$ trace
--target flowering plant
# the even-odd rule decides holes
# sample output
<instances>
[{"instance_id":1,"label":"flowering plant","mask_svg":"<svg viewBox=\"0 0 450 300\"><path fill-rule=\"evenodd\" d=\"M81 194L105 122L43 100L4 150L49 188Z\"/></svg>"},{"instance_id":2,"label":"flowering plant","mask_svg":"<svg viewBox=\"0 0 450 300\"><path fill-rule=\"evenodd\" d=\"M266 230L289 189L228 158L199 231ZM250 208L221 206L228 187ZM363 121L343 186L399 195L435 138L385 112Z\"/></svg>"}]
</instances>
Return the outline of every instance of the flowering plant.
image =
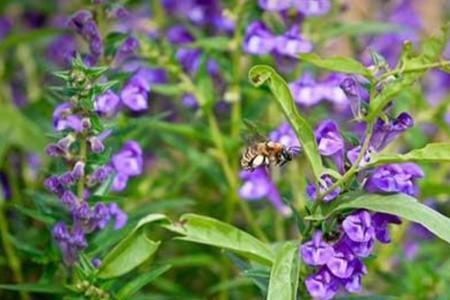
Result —
<instances>
[{"instance_id":1,"label":"flowering plant","mask_svg":"<svg viewBox=\"0 0 450 300\"><path fill-rule=\"evenodd\" d=\"M0 299L7 299L206 299L384 299L392 296L407 299L444 299L449 292L450 279L448 275L450 146L449 29L446 4L406 0L374 1L300 0L257 0L69 1L51 0L37 3L10 1L0 4L0 237Z\"/></svg>"}]
</instances>

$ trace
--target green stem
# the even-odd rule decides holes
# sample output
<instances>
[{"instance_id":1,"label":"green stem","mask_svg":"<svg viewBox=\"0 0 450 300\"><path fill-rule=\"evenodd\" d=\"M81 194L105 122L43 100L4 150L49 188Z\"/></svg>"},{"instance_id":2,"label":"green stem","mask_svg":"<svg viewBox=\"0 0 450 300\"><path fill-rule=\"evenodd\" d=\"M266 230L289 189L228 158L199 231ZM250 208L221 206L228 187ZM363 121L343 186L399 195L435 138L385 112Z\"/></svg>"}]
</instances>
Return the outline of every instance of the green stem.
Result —
<instances>
[{"instance_id":1,"label":"green stem","mask_svg":"<svg viewBox=\"0 0 450 300\"><path fill-rule=\"evenodd\" d=\"M427 64L417 67L406 69L396 69L389 71L385 73L380 77L379 82L380 82L388 78L388 77L400 74L410 73L424 71L434 68L439 68L443 67L450 66L450 61L442 61L434 63L428 64Z\"/></svg>"},{"instance_id":2,"label":"green stem","mask_svg":"<svg viewBox=\"0 0 450 300\"><path fill-rule=\"evenodd\" d=\"M9 238L9 227L8 223L5 209L4 200L0 196L0 230L3 247L5 252L9 267L12 271L14 278L15 282L19 284L24 282L23 274L22 271L21 262ZM20 298L23 300L29 300L30 298L28 294L24 291L20 291Z\"/></svg>"},{"instance_id":3,"label":"green stem","mask_svg":"<svg viewBox=\"0 0 450 300\"><path fill-rule=\"evenodd\" d=\"M351 179L353 175L359 171L359 165L363 158L369 146L370 141L373 131L373 123L368 123L366 131L365 139L360 152L355 162L349 170L323 193L318 196L312 208L312 214L314 214L321 202L323 202L324 197L340 186L346 184Z\"/></svg>"},{"instance_id":4,"label":"green stem","mask_svg":"<svg viewBox=\"0 0 450 300\"><path fill-rule=\"evenodd\" d=\"M86 138L83 134L80 139L80 145L79 160L86 162L87 154L87 143ZM85 181L84 178L80 178L80 179L77 184L77 191L78 201L82 201L83 198L84 200Z\"/></svg>"}]
</instances>

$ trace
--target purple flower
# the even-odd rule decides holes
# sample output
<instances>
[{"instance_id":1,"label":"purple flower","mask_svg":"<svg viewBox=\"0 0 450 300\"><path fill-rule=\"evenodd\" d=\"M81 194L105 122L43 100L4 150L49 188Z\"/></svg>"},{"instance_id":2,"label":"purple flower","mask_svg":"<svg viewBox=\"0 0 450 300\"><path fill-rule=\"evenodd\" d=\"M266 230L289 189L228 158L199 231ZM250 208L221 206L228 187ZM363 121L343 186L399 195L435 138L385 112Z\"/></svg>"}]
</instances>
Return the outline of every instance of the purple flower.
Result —
<instances>
[{"instance_id":1,"label":"purple flower","mask_svg":"<svg viewBox=\"0 0 450 300\"><path fill-rule=\"evenodd\" d=\"M44 185L48 191L49 191L53 193L58 194L62 193L64 189L62 184L57 176L51 176L45 180Z\"/></svg>"},{"instance_id":2,"label":"purple flower","mask_svg":"<svg viewBox=\"0 0 450 300\"><path fill-rule=\"evenodd\" d=\"M347 158L353 166L355 163L361 151L361 146L357 146L349 150L346 154ZM366 152L366 153L359 163L359 167L362 167L369 163L371 158L372 153L376 151L372 148L374 147L369 146L369 147Z\"/></svg>"},{"instance_id":3,"label":"purple flower","mask_svg":"<svg viewBox=\"0 0 450 300\"><path fill-rule=\"evenodd\" d=\"M361 257L367 257L371 255L373 251L375 244L375 240L376 239L372 238L366 242L356 242L351 239L346 235L344 235L340 241L342 243L346 245L356 256Z\"/></svg>"},{"instance_id":4,"label":"purple flower","mask_svg":"<svg viewBox=\"0 0 450 300\"><path fill-rule=\"evenodd\" d=\"M129 177L140 175L143 171L143 155L142 150L140 146L137 142L133 141L128 141L124 145L120 151L112 156L112 165L117 173L113 182L112 189L116 191L120 191L124 189L128 181Z\"/></svg>"},{"instance_id":5,"label":"purple flower","mask_svg":"<svg viewBox=\"0 0 450 300\"><path fill-rule=\"evenodd\" d=\"M294 58L297 58L299 54L303 53L312 52L313 46L311 42L303 38L301 34L298 26L294 25L291 29L284 33L283 35L276 37L275 44L275 49L279 54Z\"/></svg>"},{"instance_id":6,"label":"purple flower","mask_svg":"<svg viewBox=\"0 0 450 300\"><path fill-rule=\"evenodd\" d=\"M300 12L307 16L319 16L327 14L331 7L331 4L329 0L304 0L300 1L293 1L296 6L299 12Z\"/></svg>"},{"instance_id":7,"label":"purple flower","mask_svg":"<svg viewBox=\"0 0 450 300\"><path fill-rule=\"evenodd\" d=\"M83 249L87 247L87 243L82 229L78 227L73 228L72 232L70 232L66 225L62 222L58 222L53 228L53 236L57 242L61 251L62 251L63 255L64 262L68 265L72 265L78 260L79 254Z\"/></svg>"},{"instance_id":8,"label":"purple flower","mask_svg":"<svg viewBox=\"0 0 450 300\"><path fill-rule=\"evenodd\" d=\"M333 180L330 176L325 174L326 175L322 175L320 179L318 184L319 186L319 192L322 193L326 192L333 184ZM315 185L311 183L312 184L308 184L306 191L308 196L311 200L315 200L316 199L318 195L317 194L316 187ZM335 199L340 193L341 189L338 187L326 195L323 200L326 202L329 202Z\"/></svg>"},{"instance_id":9,"label":"purple flower","mask_svg":"<svg viewBox=\"0 0 450 300\"><path fill-rule=\"evenodd\" d=\"M407 113L403 112L395 119L391 121L386 122L379 118L375 124L373 131L373 134L370 141L370 145L377 151L381 151L398 136L405 131L413 126L414 122L411 116Z\"/></svg>"},{"instance_id":10,"label":"purple flower","mask_svg":"<svg viewBox=\"0 0 450 300\"><path fill-rule=\"evenodd\" d=\"M306 278L305 285L310 295L315 299L325 300L329 300L333 298L336 294L339 288L339 280L331 274L327 268L322 268L320 271Z\"/></svg>"},{"instance_id":11,"label":"purple flower","mask_svg":"<svg viewBox=\"0 0 450 300\"><path fill-rule=\"evenodd\" d=\"M122 54L128 54L126 55L132 54L135 50L139 48L139 41L134 37L130 36L128 37L127 37L120 47L119 50L121 53Z\"/></svg>"},{"instance_id":12,"label":"purple flower","mask_svg":"<svg viewBox=\"0 0 450 300\"><path fill-rule=\"evenodd\" d=\"M109 213L112 219L113 218L115 220L114 229L120 229L124 227L126 225L128 218L127 214L115 203L110 203L108 209L109 207Z\"/></svg>"},{"instance_id":13,"label":"purple flower","mask_svg":"<svg viewBox=\"0 0 450 300\"><path fill-rule=\"evenodd\" d=\"M200 49L184 48L179 48L176 54L176 57L179 62L182 66L185 71L190 74L195 74L198 70L200 66L202 51Z\"/></svg>"},{"instance_id":14,"label":"purple flower","mask_svg":"<svg viewBox=\"0 0 450 300\"><path fill-rule=\"evenodd\" d=\"M68 103L63 103L58 105L55 109L53 113L53 123L54 127L57 131L61 131L67 128L67 123L66 121L67 117L71 115L72 111L72 104Z\"/></svg>"},{"instance_id":15,"label":"purple flower","mask_svg":"<svg viewBox=\"0 0 450 300\"><path fill-rule=\"evenodd\" d=\"M347 291L353 293L357 293L361 291L362 287L362 276L366 274L367 274L367 270L363 263L359 260L356 260L353 273L349 278L343 279L341 281Z\"/></svg>"},{"instance_id":16,"label":"purple flower","mask_svg":"<svg viewBox=\"0 0 450 300\"><path fill-rule=\"evenodd\" d=\"M150 91L150 87L147 81L143 77L135 75L128 82L122 90L120 94L120 97L124 105L125 105L129 108L134 111L139 111L144 110L148 108L147 97L148 99L148 92Z\"/></svg>"},{"instance_id":17,"label":"purple flower","mask_svg":"<svg viewBox=\"0 0 450 300\"><path fill-rule=\"evenodd\" d=\"M272 32L267 28L265 24L260 21L255 21L249 25L246 30L243 47L246 52L250 54L261 55L265 55L271 53L274 48L276 44L276 39Z\"/></svg>"},{"instance_id":18,"label":"purple flower","mask_svg":"<svg viewBox=\"0 0 450 300\"><path fill-rule=\"evenodd\" d=\"M98 96L95 100L94 105L95 109L99 115L107 117L111 117L115 115L117 113L120 103L120 99L118 95L116 95L113 91L109 90L103 94Z\"/></svg>"},{"instance_id":19,"label":"purple flower","mask_svg":"<svg viewBox=\"0 0 450 300\"><path fill-rule=\"evenodd\" d=\"M49 61L54 62L59 65L64 66L68 65L72 61L76 54L77 46L75 38L70 35L63 35L54 39L49 45L46 51Z\"/></svg>"},{"instance_id":20,"label":"purple flower","mask_svg":"<svg viewBox=\"0 0 450 300\"><path fill-rule=\"evenodd\" d=\"M95 153L100 153L104 151L104 145L101 139L102 138L100 138L96 136L92 136L88 139L88 143L89 141L91 151Z\"/></svg>"},{"instance_id":21,"label":"purple flower","mask_svg":"<svg viewBox=\"0 0 450 300\"><path fill-rule=\"evenodd\" d=\"M373 238L375 233L375 230L371 222L371 217L369 212L363 210L352 214L346 217L342 223L343 228L348 237L353 241L358 242L367 242Z\"/></svg>"},{"instance_id":22,"label":"purple flower","mask_svg":"<svg viewBox=\"0 0 450 300\"><path fill-rule=\"evenodd\" d=\"M332 246L331 246L326 242L322 239L322 232L318 231L313 235L312 240L303 244L300 248L302 258L305 263L311 266L320 266L326 264L333 255L334 251Z\"/></svg>"},{"instance_id":23,"label":"purple flower","mask_svg":"<svg viewBox=\"0 0 450 300\"><path fill-rule=\"evenodd\" d=\"M74 179L77 180L81 179L85 174L85 162L83 161L77 161L74 166L71 173Z\"/></svg>"},{"instance_id":24,"label":"purple flower","mask_svg":"<svg viewBox=\"0 0 450 300\"><path fill-rule=\"evenodd\" d=\"M269 138L271 141L278 142L282 144L286 147L289 148L296 147L300 147L300 143L294 131L288 122L283 122L280 126L269 134Z\"/></svg>"},{"instance_id":25,"label":"purple flower","mask_svg":"<svg viewBox=\"0 0 450 300\"><path fill-rule=\"evenodd\" d=\"M73 208L74 206L77 202L78 201L76 196L73 192L69 190L65 190L62 195L61 198L61 202L69 209Z\"/></svg>"},{"instance_id":26,"label":"purple flower","mask_svg":"<svg viewBox=\"0 0 450 300\"><path fill-rule=\"evenodd\" d=\"M332 257L327 261L327 266L331 273L335 276L339 278L349 278L353 273L357 264L358 264L359 260L355 258L354 254L351 251L348 246L342 243L339 243L334 245L334 253Z\"/></svg>"},{"instance_id":27,"label":"purple flower","mask_svg":"<svg viewBox=\"0 0 450 300\"><path fill-rule=\"evenodd\" d=\"M332 74L319 82L315 80L311 73L305 72L299 80L289 83L290 90L296 102L307 107L315 105L324 99L339 107L343 107L347 105L347 98L342 90L340 89L339 84L341 80L341 76L337 74Z\"/></svg>"},{"instance_id":28,"label":"purple flower","mask_svg":"<svg viewBox=\"0 0 450 300\"><path fill-rule=\"evenodd\" d=\"M259 0L258 3L261 8L265 10L272 11L280 11L288 9L292 4L293 1L291 0Z\"/></svg>"},{"instance_id":29,"label":"purple flower","mask_svg":"<svg viewBox=\"0 0 450 300\"><path fill-rule=\"evenodd\" d=\"M167 39L172 43L176 45L181 45L191 43L196 39L194 37L184 26L180 25L177 25L170 27L167 32Z\"/></svg>"},{"instance_id":30,"label":"purple flower","mask_svg":"<svg viewBox=\"0 0 450 300\"><path fill-rule=\"evenodd\" d=\"M190 94L184 94L182 98L182 103L185 107L193 109L197 109L199 105L197 100L194 95Z\"/></svg>"},{"instance_id":31,"label":"purple flower","mask_svg":"<svg viewBox=\"0 0 450 300\"><path fill-rule=\"evenodd\" d=\"M249 200L258 200L262 198L267 198L271 203L281 214L285 215L289 215L291 211L289 207L283 204L281 196L276 186L270 177L266 169L262 167L257 168L252 172L246 171L242 171L240 174L241 179L243 180L243 184L239 190L239 196L244 199Z\"/></svg>"},{"instance_id":32,"label":"purple flower","mask_svg":"<svg viewBox=\"0 0 450 300\"><path fill-rule=\"evenodd\" d=\"M390 237L390 233L388 227L389 224L401 224L401 220L397 216L383 213L376 213L372 216L372 220L374 225L376 238L382 243L390 243L391 239Z\"/></svg>"},{"instance_id":33,"label":"purple flower","mask_svg":"<svg viewBox=\"0 0 450 300\"><path fill-rule=\"evenodd\" d=\"M423 178L424 174L420 167L413 163L405 163L401 164L389 164L376 168L368 178L364 185L365 190L372 193L394 193L398 192L407 194L411 196L417 196L418 192L417 179Z\"/></svg>"},{"instance_id":34,"label":"purple flower","mask_svg":"<svg viewBox=\"0 0 450 300\"><path fill-rule=\"evenodd\" d=\"M90 186L104 182L112 172L112 168L109 166L101 166L93 171L90 177L88 182Z\"/></svg>"},{"instance_id":35,"label":"purple flower","mask_svg":"<svg viewBox=\"0 0 450 300\"><path fill-rule=\"evenodd\" d=\"M96 268L99 268L100 267L102 263L101 259L97 258L92 259L92 263L91 261L92 265Z\"/></svg>"},{"instance_id":36,"label":"purple flower","mask_svg":"<svg viewBox=\"0 0 450 300\"><path fill-rule=\"evenodd\" d=\"M339 85L342 90L350 102L351 110L355 118L361 118L361 105L363 102L368 103L369 99L369 95L366 89L361 86L354 76L349 76L344 79Z\"/></svg>"},{"instance_id":37,"label":"purple flower","mask_svg":"<svg viewBox=\"0 0 450 300\"><path fill-rule=\"evenodd\" d=\"M336 165L339 172L344 173L344 146L345 148L344 140L341 134L337 125L334 121L330 120L325 120L320 123L315 130L315 135L318 145L319 153L324 156L332 158Z\"/></svg>"}]
</instances>

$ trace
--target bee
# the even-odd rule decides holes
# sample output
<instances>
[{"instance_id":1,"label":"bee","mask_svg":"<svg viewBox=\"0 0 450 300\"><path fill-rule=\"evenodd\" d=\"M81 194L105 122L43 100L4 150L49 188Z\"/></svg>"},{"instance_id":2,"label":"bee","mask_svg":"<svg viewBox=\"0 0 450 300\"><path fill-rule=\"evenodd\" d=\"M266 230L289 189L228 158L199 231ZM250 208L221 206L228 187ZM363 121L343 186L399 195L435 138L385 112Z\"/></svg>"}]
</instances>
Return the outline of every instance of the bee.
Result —
<instances>
[{"instance_id":1,"label":"bee","mask_svg":"<svg viewBox=\"0 0 450 300\"><path fill-rule=\"evenodd\" d=\"M258 133L254 138L254 141L250 143L244 151L241 158L241 166L244 170L248 170L252 171L258 167L263 166L268 166L273 165L282 166L293 159L294 155L300 152L300 147L295 146L291 147L287 147L281 143L273 141L266 139Z\"/></svg>"}]
</instances>

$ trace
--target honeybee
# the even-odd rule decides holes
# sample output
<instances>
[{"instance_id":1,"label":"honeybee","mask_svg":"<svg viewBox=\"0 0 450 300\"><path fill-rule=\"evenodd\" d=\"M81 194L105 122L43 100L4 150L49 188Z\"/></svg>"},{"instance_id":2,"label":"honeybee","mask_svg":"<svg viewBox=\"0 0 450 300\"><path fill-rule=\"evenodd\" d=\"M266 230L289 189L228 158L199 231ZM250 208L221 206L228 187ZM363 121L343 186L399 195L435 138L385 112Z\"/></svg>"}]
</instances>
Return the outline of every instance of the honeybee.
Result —
<instances>
[{"instance_id":1,"label":"honeybee","mask_svg":"<svg viewBox=\"0 0 450 300\"><path fill-rule=\"evenodd\" d=\"M282 166L293 159L294 155L298 154L300 151L300 147L295 146L291 147L287 147L281 143L269 140L258 134L252 137L254 138L254 141L250 143L244 151L241 158L241 167L245 170L253 171L255 169L260 166L268 166L273 165Z\"/></svg>"}]
</instances>

